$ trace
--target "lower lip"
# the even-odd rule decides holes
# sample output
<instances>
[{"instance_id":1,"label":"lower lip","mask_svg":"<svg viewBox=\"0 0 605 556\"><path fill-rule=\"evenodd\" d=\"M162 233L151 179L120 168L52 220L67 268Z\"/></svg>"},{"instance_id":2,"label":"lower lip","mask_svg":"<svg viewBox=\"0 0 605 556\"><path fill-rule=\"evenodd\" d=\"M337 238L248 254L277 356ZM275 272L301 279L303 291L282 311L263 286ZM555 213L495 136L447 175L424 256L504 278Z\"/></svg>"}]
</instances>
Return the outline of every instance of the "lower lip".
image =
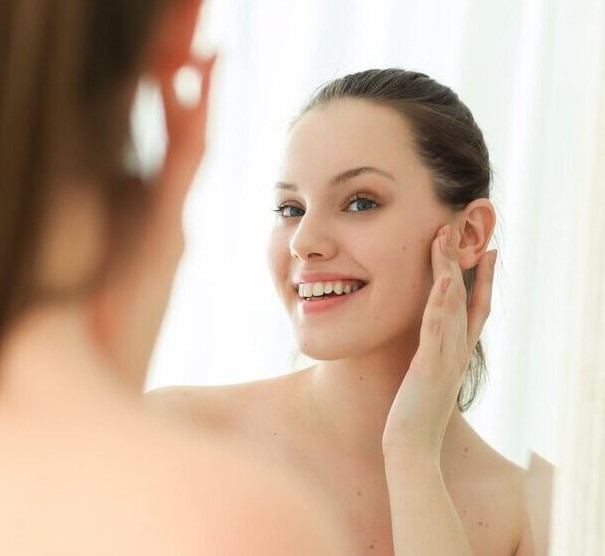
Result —
<instances>
[{"instance_id":1,"label":"lower lip","mask_svg":"<svg viewBox=\"0 0 605 556\"><path fill-rule=\"evenodd\" d=\"M302 310L305 314L322 312L339 306L345 303L349 300L352 299L364 289L362 288L349 294L337 295L315 301L309 301L302 299L298 302Z\"/></svg>"}]
</instances>

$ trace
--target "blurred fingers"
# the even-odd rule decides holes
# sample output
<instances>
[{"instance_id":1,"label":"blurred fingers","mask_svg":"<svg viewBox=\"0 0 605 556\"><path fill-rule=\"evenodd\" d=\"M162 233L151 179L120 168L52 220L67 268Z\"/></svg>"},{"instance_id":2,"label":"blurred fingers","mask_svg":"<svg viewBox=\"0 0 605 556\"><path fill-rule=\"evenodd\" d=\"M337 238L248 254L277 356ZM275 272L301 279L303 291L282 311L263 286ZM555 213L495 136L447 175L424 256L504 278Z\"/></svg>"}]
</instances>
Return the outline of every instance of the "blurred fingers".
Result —
<instances>
[{"instance_id":1,"label":"blurred fingers","mask_svg":"<svg viewBox=\"0 0 605 556\"><path fill-rule=\"evenodd\" d=\"M209 58L201 59L191 57L187 64L177 71L160 78L160 86L164 107L167 136L167 149L161 179L162 195L172 200L169 204L175 203L177 207L182 203L202 159L206 146L206 132L212 75L216 59L216 55ZM179 79L185 82L183 86L184 90L179 91Z\"/></svg>"}]
</instances>

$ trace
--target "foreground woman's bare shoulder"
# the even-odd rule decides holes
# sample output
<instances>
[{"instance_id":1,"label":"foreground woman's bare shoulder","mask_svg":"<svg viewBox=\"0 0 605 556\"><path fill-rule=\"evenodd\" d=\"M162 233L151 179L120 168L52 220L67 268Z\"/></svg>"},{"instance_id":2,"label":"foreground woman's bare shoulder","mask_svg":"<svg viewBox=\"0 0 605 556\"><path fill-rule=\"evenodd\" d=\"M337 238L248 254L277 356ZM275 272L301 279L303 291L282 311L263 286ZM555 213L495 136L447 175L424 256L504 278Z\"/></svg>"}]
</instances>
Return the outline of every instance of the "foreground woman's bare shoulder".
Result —
<instances>
[{"instance_id":1,"label":"foreground woman's bare shoulder","mask_svg":"<svg viewBox=\"0 0 605 556\"><path fill-rule=\"evenodd\" d=\"M284 408L279 406L287 406L291 397L293 385L292 374L269 379L231 385L211 386L172 386L150 391L145 397L149 404L157 408L165 415L172 416L193 430L207 430L217 433L228 433L237 430L241 433L243 428L248 428L267 419L273 420L275 414Z\"/></svg>"}]
</instances>

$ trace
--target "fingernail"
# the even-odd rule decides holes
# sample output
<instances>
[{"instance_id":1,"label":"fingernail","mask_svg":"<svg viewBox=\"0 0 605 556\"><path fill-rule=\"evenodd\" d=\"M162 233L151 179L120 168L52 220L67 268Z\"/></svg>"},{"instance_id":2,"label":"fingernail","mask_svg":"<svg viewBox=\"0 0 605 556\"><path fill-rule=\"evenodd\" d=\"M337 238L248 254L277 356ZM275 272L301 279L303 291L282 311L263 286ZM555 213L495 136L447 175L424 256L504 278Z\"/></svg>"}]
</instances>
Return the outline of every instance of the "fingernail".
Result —
<instances>
[{"instance_id":1,"label":"fingernail","mask_svg":"<svg viewBox=\"0 0 605 556\"><path fill-rule=\"evenodd\" d=\"M208 57L207 61L210 68L211 69L213 68L217 60L218 56L218 52L216 52L214 53Z\"/></svg>"},{"instance_id":2,"label":"fingernail","mask_svg":"<svg viewBox=\"0 0 605 556\"><path fill-rule=\"evenodd\" d=\"M443 254L447 256L448 250L448 238L446 233L445 233L441 235L440 234L439 241L440 248Z\"/></svg>"},{"instance_id":3,"label":"fingernail","mask_svg":"<svg viewBox=\"0 0 605 556\"><path fill-rule=\"evenodd\" d=\"M179 69L173 78L173 85L177 99L181 105L186 108L190 108L195 106L199 103L200 97L200 92L203 80L203 75L198 67L191 65L186 65Z\"/></svg>"},{"instance_id":4,"label":"fingernail","mask_svg":"<svg viewBox=\"0 0 605 556\"><path fill-rule=\"evenodd\" d=\"M492 260L492 266L495 267L497 261L498 255L498 251L496 250L493 251Z\"/></svg>"},{"instance_id":5,"label":"fingernail","mask_svg":"<svg viewBox=\"0 0 605 556\"><path fill-rule=\"evenodd\" d=\"M449 251L450 238L451 234L451 229L449 225L445 225L439 233L439 242L442 253L447 256Z\"/></svg>"}]
</instances>

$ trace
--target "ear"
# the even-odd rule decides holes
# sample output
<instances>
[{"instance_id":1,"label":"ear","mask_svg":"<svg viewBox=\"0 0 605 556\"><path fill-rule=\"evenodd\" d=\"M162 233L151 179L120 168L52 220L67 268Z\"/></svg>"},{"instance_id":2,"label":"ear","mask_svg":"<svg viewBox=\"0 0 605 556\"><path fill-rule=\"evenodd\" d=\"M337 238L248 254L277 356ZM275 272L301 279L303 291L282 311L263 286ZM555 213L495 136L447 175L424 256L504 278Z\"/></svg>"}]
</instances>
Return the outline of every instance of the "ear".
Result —
<instances>
[{"instance_id":1,"label":"ear","mask_svg":"<svg viewBox=\"0 0 605 556\"><path fill-rule=\"evenodd\" d=\"M150 46L145 71L153 77L162 77L173 74L176 70L185 64L190 58L191 45L198 21L199 13L203 0L170 0L162 10L159 16Z\"/></svg>"},{"instance_id":2,"label":"ear","mask_svg":"<svg viewBox=\"0 0 605 556\"><path fill-rule=\"evenodd\" d=\"M457 215L456 222L456 226L460 235L459 245L457 246L458 256L458 261L463 271L474 267L477 265L487 249L495 227L496 219L495 210L492 203L487 199L482 198L471 202L464 210Z\"/></svg>"}]
</instances>

